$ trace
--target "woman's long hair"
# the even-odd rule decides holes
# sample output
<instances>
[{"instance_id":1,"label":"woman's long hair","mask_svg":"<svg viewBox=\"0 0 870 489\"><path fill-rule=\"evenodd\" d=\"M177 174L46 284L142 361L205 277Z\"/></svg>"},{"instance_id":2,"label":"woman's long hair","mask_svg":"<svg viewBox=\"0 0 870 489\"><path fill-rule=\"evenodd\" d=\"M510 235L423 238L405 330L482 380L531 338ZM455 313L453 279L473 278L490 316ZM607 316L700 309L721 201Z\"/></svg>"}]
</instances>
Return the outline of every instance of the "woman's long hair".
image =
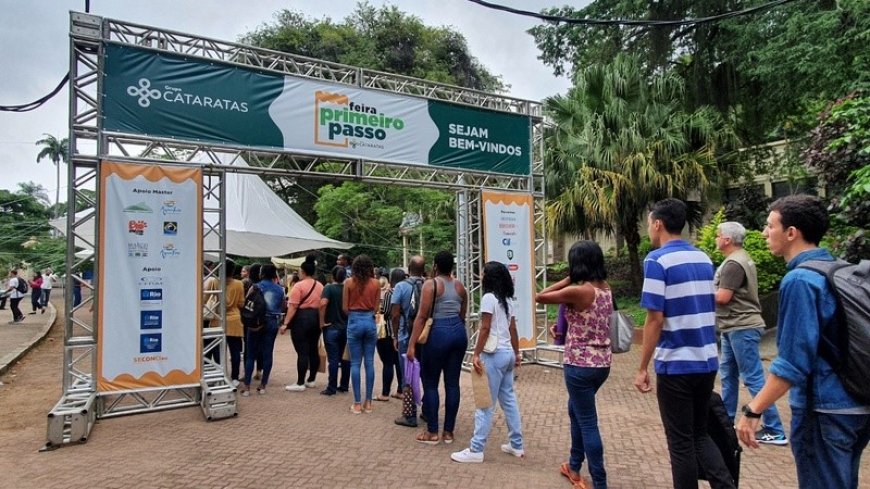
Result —
<instances>
[{"instance_id":1,"label":"woman's long hair","mask_svg":"<svg viewBox=\"0 0 870 489\"><path fill-rule=\"evenodd\" d=\"M352 265L352 277L357 287L361 290L363 290L370 279L374 278L374 265L369 255L361 254L354 259Z\"/></svg>"},{"instance_id":2,"label":"woman's long hair","mask_svg":"<svg viewBox=\"0 0 870 489\"><path fill-rule=\"evenodd\" d=\"M603 252L598 244L593 241L585 240L579 240L571 248L568 256L570 281L574 283L598 281L606 280L607 274L605 267Z\"/></svg>"},{"instance_id":3,"label":"woman's long hair","mask_svg":"<svg viewBox=\"0 0 870 489\"><path fill-rule=\"evenodd\" d=\"M515 291L513 280L506 266L500 262L494 261L485 263L483 271L482 289L484 294L489 293L493 293L505 311L506 315L510 315L507 299L514 297Z\"/></svg>"}]
</instances>

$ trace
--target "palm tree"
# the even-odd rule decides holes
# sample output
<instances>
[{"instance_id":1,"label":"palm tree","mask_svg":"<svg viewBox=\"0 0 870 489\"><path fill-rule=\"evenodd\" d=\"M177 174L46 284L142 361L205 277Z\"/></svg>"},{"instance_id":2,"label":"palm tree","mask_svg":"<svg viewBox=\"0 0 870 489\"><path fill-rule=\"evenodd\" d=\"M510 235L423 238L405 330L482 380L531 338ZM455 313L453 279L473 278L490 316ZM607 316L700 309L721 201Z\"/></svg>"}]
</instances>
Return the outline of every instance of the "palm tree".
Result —
<instances>
[{"instance_id":1,"label":"palm tree","mask_svg":"<svg viewBox=\"0 0 870 489\"><path fill-rule=\"evenodd\" d=\"M555 234L566 233L587 235L599 231L624 237L629 254L633 283L637 288L642 278L638 249L640 243L639 222L649 203L667 197L688 198L691 194L703 198L717 174L716 155L724 145L733 143L735 136L718 113L706 107L689 113L683 109L684 86L681 79L669 73L647 78L637 57L619 55L609 64L591 66L575 75L574 85L565 96L556 96L545 101L545 109L556 126L547 134L547 161L548 225Z\"/></svg>"},{"instance_id":2,"label":"palm tree","mask_svg":"<svg viewBox=\"0 0 870 489\"><path fill-rule=\"evenodd\" d=\"M51 208L51 201L47 192L47 191L43 185L30 181L18 183L19 190L18 193L32 197L38 202L47 208Z\"/></svg>"},{"instance_id":3,"label":"palm tree","mask_svg":"<svg viewBox=\"0 0 870 489\"><path fill-rule=\"evenodd\" d=\"M68 138L58 139L54 136L45 133L45 137L34 144L43 146L37 156L37 164L44 158L48 158L55 164L57 172L56 183L55 214L54 218L58 217L59 207L60 179L60 161L68 162L69 156L69 142Z\"/></svg>"}]
</instances>

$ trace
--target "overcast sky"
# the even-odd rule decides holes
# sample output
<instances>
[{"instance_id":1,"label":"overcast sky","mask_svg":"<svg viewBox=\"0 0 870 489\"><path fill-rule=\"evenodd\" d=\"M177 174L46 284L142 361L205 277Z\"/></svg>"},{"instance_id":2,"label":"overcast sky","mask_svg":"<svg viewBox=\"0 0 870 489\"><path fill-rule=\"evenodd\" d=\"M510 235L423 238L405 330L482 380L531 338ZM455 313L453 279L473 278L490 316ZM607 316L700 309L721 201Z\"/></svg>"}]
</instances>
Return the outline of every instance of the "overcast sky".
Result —
<instances>
[{"instance_id":1,"label":"overcast sky","mask_svg":"<svg viewBox=\"0 0 870 489\"><path fill-rule=\"evenodd\" d=\"M466 37L471 51L492 73L499 75L511 86L510 95L535 100L566 91L570 82L564 78L557 78L537 59L538 51L526 30L535 25L532 19L490 10L464 0L371 0L372 5L392 4L418 17L429 26L452 26ZM0 105L16 105L30 102L50 92L69 69L69 10L84 11L84 0L0 0ZM91 0L91 14L231 41L272 19L275 12L285 8L300 11L312 18L329 17L340 21L355 8L354 0L249 0ZM65 87L57 96L40 108L28 113L0 113L0 188L16 190L17 183L30 180L43 185L54 199L55 169L48 159L36 164L38 148L34 143L46 133L61 137L68 137L68 91ZM543 8L566 3L576 6L588 4L588 0L499 0L501 4L537 11ZM61 184L61 201L66 191L64 166Z\"/></svg>"}]
</instances>

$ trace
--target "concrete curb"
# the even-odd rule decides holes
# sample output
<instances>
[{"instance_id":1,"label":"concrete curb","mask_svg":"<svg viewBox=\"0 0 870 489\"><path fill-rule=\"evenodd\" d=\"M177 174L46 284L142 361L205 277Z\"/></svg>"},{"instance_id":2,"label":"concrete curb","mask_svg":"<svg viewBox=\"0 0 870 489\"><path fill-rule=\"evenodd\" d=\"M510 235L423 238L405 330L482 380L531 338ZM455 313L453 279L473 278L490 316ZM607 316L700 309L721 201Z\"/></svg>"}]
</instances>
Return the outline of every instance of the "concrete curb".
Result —
<instances>
[{"instance_id":1,"label":"concrete curb","mask_svg":"<svg viewBox=\"0 0 870 489\"><path fill-rule=\"evenodd\" d=\"M43 340L47 335L57 320L57 311L54 304L48 303L49 311L48 319L37 332L31 338L28 344L22 345L15 350L1 357L0 358L0 376L5 375L13 365L23 357Z\"/></svg>"}]
</instances>

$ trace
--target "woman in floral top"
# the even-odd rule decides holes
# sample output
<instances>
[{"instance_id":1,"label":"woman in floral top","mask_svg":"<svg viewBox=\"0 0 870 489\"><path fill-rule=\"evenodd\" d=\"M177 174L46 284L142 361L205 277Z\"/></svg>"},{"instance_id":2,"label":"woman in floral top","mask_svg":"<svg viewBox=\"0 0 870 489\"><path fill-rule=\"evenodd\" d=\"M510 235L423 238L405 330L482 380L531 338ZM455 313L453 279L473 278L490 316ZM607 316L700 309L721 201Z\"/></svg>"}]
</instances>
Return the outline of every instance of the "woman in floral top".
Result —
<instances>
[{"instance_id":1,"label":"woman in floral top","mask_svg":"<svg viewBox=\"0 0 870 489\"><path fill-rule=\"evenodd\" d=\"M545 289L536 296L537 302L545 304L565 304L565 315L568 323L563 359L565 380L569 396L568 411L570 421L572 443L569 460L561 464L560 472L568 478L576 489L589 487L579 473L584 460L588 460L590 474L595 489L607 488L603 454L603 446L598 425L595 395L610 373L611 349L609 334L613 302L611 291L607 283L602 250L594 241L577 241L569 251L569 277Z\"/></svg>"}]
</instances>

